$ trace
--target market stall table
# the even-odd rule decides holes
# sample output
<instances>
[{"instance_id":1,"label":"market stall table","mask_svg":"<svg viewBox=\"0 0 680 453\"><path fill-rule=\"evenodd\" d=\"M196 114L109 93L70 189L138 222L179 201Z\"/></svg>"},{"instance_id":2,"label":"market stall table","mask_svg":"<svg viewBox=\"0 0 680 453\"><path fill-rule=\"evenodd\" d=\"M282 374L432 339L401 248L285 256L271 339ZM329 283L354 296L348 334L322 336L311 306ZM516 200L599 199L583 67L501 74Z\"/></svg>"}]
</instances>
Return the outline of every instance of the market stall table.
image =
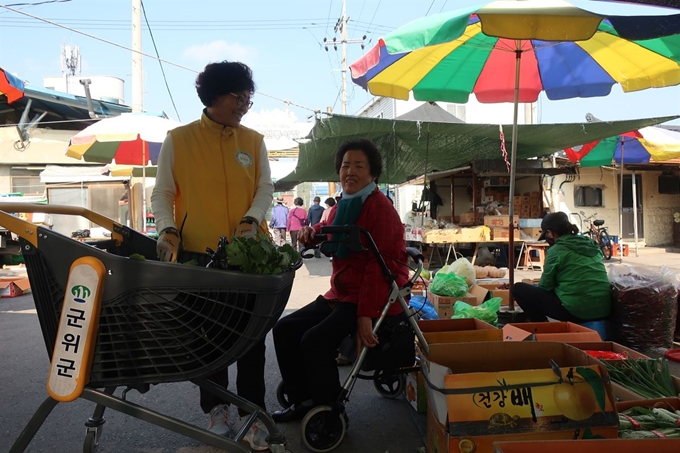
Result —
<instances>
[{"instance_id":1,"label":"market stall table","mask_svg":"<svg viewBox=\"0 0 680 453\"><path fill-rule=\"evenodd\" d=\"M446 259L445 264L448 264L449 259L453 254L454 260L463 256L460 252L456 251L456 244L474 244L474 250L471 262L474 266L478 255L480 247L485 247L506 245L510 244L508 239L498 239L494 240L470 241L436 242L426 242L431 248L429 259L431 263L435 252L436 252L440 260L441 256L439 249L442 245L446 251ZM515 239L514 243L520 247L520 253L524 249L526 240Z\"/></svg>"}]
</instances>

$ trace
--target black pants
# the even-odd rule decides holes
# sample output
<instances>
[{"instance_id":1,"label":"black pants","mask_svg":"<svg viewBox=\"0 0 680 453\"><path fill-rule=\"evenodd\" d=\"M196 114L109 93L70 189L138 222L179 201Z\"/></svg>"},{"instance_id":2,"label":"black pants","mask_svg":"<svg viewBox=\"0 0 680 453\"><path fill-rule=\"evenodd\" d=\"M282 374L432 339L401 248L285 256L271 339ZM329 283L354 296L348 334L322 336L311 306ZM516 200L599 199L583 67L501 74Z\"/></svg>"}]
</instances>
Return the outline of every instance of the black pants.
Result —
<instances>
[{"instance_id":1,"label":"black pants","mask_svg":"<svg viewBox=\"0 0 680 453\"><path fill-rule=\"evenodd\" d=\"M344 338L356 331L357 317L357 305L352 303L333 303L320 296L313 302L278 321L273 330L274 345L281 374L289 399L295 405L311 399L315 405L328 404L336 401L341 389L336 360L338 346Z\"/></svg>"},{"instance_id":2,"label":"black pants","mask_svg":"<svg viewBox=\"0 0 680 453\"><path fill-rule=\"evenodd\" d=\"M554 291L548 291L536 286L525 283L517 283L512 286L511 291L515 300L532 322L542 322L547 321L547 317L558 320L579 323L585 321L575 316L564 307Z\"/></svg>"},{"instance_id":3,"label":"black pants","mask_svg":"<svg viewBox=\"0 0 680 453\"><path fill-rule=\"evenodd\" d=\"M238 395L265 410L265 352L266 348L264 339L254 346L242 357L237 362L237 379L236 386ZM202 409L205 413L209 413L212 408L219 404L229 404L201 387L200 392L200 404ZM213 374L207 378L226 389L229 384L228 369ZM239 416L249 415L248 413L239 409Z\"/></svg>"}]
</instances>

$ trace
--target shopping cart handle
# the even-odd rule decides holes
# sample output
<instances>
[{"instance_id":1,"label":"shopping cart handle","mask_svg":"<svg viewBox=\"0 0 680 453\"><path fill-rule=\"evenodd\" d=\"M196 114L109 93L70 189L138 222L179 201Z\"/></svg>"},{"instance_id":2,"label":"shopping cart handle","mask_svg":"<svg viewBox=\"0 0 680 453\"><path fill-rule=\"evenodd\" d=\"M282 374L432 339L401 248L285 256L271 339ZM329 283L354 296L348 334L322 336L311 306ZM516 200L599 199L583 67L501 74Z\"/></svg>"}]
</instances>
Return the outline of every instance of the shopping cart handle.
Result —
<instances>
[{"instance_id":1,"label":"shopping cart handle","mask_svg":"<svg viewBox=\"0 0 680 453\"><path fill-rule=\"evenodd\" d=\"M36 246L37 246L37 226L13 216L8 213L42 213L81 216L98 225L112 232L112 238L120 243L123 239L122 235L118 232L124 227L109 218L82 207L67 206L35 203L2 202L0 205L0 224L9 230Z\"/></svg>"}]
</instances>

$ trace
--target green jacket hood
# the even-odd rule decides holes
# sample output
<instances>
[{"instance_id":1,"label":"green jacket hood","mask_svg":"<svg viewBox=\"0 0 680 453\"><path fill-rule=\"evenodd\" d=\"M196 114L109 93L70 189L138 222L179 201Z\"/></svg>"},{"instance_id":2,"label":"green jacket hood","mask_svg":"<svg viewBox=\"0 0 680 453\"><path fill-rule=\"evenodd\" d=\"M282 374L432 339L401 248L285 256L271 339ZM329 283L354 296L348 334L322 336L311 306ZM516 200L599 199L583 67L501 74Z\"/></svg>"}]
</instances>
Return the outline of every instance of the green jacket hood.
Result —
<instances>
[{"instance_id":1,"label":"green jacket hood","mask_svg":"<svg viewBox=\"0 0 680 453\"><path fill-rule=\"evenodd\" d=\"M587 257L593 257L600 253L600 250L598 246L593 240L588 237L574 234L567 234L557 239L555 245L557 246L564 247L574 252Z\"/></svg>"}]
</instances>

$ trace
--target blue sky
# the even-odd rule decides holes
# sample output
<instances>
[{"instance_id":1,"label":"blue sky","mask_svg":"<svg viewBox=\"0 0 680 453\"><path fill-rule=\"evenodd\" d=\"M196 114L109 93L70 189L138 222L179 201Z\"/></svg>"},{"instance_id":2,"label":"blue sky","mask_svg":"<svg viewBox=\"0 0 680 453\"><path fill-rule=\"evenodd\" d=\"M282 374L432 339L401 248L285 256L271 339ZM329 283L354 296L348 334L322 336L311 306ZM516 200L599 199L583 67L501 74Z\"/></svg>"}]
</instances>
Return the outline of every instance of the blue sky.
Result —
<instances>
[{"instance_id":1,"label":"blue sky","mask_svg":"<svg viewBox=\"0 0 680 453\"><path fill-rule=\"evenodd\" d=\"M342 0L256 0L244 1L222 0L145 0L144 5L160 57L194 71L164 64L167 81L182 122L188 122L198 117L202 107L196 96L193 85L196 75L208 62L227 59L243 61L251 66L258 88L253 111L284 109L284 102L264 96L269 95L309 108L289 107L299 121L305 121L313 110L324 110L329 106L340 113L340 48L326 52L321 45L323 38L341 37L333 28L341 14ZM83 60L82 75L113 75L124 79L126 86L125 102L131 103L131 55L127 50L0 8L0 67L42 87L42 77L60 75L60 44L79 45ZM612 95L602 98L550 102L542 98L539 105L540 122L583 122L587 111L604 120L626 119L680 114L680 87L648 90L625 94L615 85ZM14 7L25 12L127 47L131 45L131 0L64 0L53 3ZM359 39L366 34L366 51L382 35L414 19L475 2L468 0L347 0L349 39ZM157 61L144 57L144 109L151 111L165 111L170 117L178 120ZM370 95L351 83L348 73L348 113L353 113L371 99ZM143 52L155 54L149 31L143 21ZM348 45L348 64L354 62L365 52L358 44ZM28 0L5 0L2 4L28 3Z\"/></svg>"}]
</instances>

